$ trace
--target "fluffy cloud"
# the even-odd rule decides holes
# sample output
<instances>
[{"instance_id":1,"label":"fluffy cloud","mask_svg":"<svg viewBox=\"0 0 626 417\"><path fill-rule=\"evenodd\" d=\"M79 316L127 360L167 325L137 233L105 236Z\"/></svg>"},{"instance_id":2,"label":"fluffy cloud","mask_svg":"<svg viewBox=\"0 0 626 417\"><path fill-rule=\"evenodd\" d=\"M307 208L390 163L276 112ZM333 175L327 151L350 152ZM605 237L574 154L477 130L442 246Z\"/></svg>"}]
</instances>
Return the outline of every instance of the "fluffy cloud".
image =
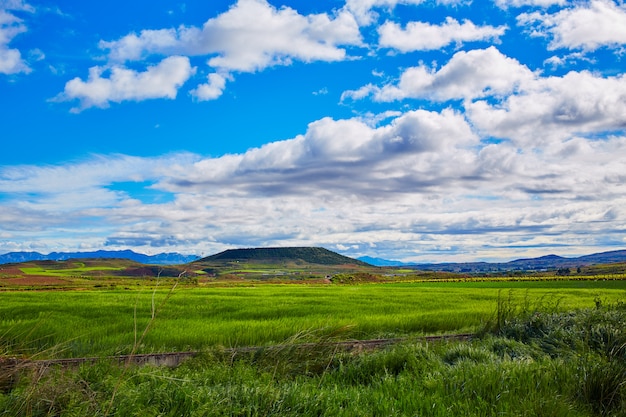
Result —
<instances>
[{"instance_id":1,"label":"fluffy cloud","mask_svg":"<svg viewBox=\"0 0 626 417\"><path fill-rule=\"evenodd\" d=\"M389 47L404 52L423 50L433 50L442 48L452 43L459 43L474 41L497 40L508 29L504 26L495 27L491 26L477 26L470 21L466 20L461 23L449 16L442 25L436 25L425 22L409 22L403 30L399 24L391 22L384 23L378 30L380 36L379 45L383 47Z\"/></svg>"},{"instance_id":2,"label":"fluffy cloud","mask_svg":"<svg viewBox=\"0 0 626 417\"><path fill-rule=\"evenodd\" d=\"M148 67L146 71L139 72L115 65L109 68L95 67L90 68L88 81L76 78L66 83L64 92L56 100L80 100L81 105L72 111L77 111L94 106L99 107L107 107L110 102L120 102L130 100L141 100L159 98L175 99L178 89L195 73L195 68L192 68L187 57L174 56L163 59L159 64ZM108 77L104 77L105 72Z\"/></svg>"},{"instance_id":3,"label":"fluffy cloud","mask_svg":"<svg viewBox=\"0 0 626 417\"><path fill-rule=\"evenodd\" d=\"M553 38L549 46L553 49L559 48L582 49L588 51L592 51L605 46L609 47L620 46L626 43L626 7L622 4L618 5L611 0L593 0L588 3L575 3L574 7L563 9L553 14L545 13L533 13L519 15L518 22L523 25L538 25L534 29L536 34L540 34Z\"/></svg>"},{"instance_id":4,"label":"fluffy cloud","mask_svg":"<svg viewBox=\"0 0 626 417\"><path fill-rule=\"evenodd\" d=\"M539 78L525 85L520 94L509 96L500 103L492 104L485 101L479 101L467 104L468 115L475 125L490 135L505 138L509 138L521 143L543 144L556 139L561 140L577 134L601 134L608 131L622 131L626 125L626 79L624 75L605 78L585 71L583 72L571 72L562 77Z\"/></svg>"},{"instance_id":5,"label":"fluffy cloud","mask_svg":"<svg viewBox=\"0 0 626 417\"><path fill-rule=\"evenodd\" d=\"M199 100L204 101L213 100L219 98L222 94L225 88L227 79L230 78L227 74L226 76L217 73L213 73L208 75L207 80L208 82L200 85L195 89L191 91L191 94Z\"/></svg>"},{"instance_id":6,"label":"fluffy cloud","mask_svg":"<svg viewBox=\"0 0 626 417\"><path fill-rule=\"evenodd\" d=\"M357 90L344 92L342 99L359 99L373 94L375 100L382 101L389 101L407 98L426 98L435 100L470 99L486 96L500 96L509 94L516 90L523 83L532 80L535 76L527 67L521 64L516 60L505 56L494 47L490 47L486 49L474 50L468 52L462 51L455 54L446 65L436 71L424 65L410 68L404 71L396 85L391 84L380 87L369 85Z\"/></svg>"},{"instance_id":7,"label":"fluffy cloud","mask_svg":"<svg viewBox=\"0 0 626 417\"><path fill-rule=\"evenodd\" d=\"M202 28L182 26L178 29L164 30L144 30L139 35L130 34L116 41L100 42L100 47L109 50L109 57L114 60L137 60L148 54L180 54L192 56L212 55L207 64L224 72L234 71L249 72L258 71L272 65L288 65L293 59L306 62L317 61L338 61L346 58L346 51L338 45L361 45L361 36L356 22L350 13L342 12L332 18L326 14L301 15L293 9L286 7L277 9L263 0L240 0L226 12L207 21Z\"/></svg>"},{"instance_id":8,"label":"fluffy cloud","mask_svg":"<svg viewBox=\"0 0 626 417\"><path fill-rule=\"evenodd\" d=\"M461 100L469 121L485 136L511 140L521 146L539 147L551 142L566 140L579 135L603 135L607 132L622 132L626 123L626 79L624 75L606 77L586 71L578 72L572 71L563 76L542 77L516 61L503 55L494 46L487 49L456 53L445 66L436 71L424 66L413 67L404 71L398 83L379 86L367 85L357 90L344 92L342 99L359 99L371 95L375 100L390 101L410 98L427 99L436 101Z\"/></svg>"},{"instance_id":9,"label":"fluffy cloud","mask_svg":"<svg viewBox=\"0 0 626 417\"><path fill-rule=\"evenodd\" d=\"M0 74L12 74L31 71L28 65L22 58L21 53L18 49L12 48L8 46L14 37L21 33L25 32L27 29L20 19L7 11L11 9L28 10L27 6L20 2L8 2L6 3L0 3Z\"/></svg>"},{"instance_id":10,"label":"fluffy cloud","mask_svg":"<svg viewBox=\"0 0 626 417\"><path fill-rule=\"evenodd\" d=\"M352 14L346 11L340 11L334 16L323 14L300 15L297 11L288 7L277 9L264 0L239 0L228 11L207 21L202 28L183 26L176 29L144 30L138 34L132 33L113 41L100 41L99 47L108 51L108 57L111 63L108 67L92 67L87 81L76 78L67 83L64 92L59 99L79 99L82 106L74 111L89 107L107 107L109 103L127 100L142 100L154 98L174 98L178 90L196 71L190 64L189 57L208 56L207 64L217 71L207 76L207 82L198 85L190 92L198 101L213 100L221 96L226 86L226 81L233 79L232 73L260 71L270 66L291 64L294 60L306 62L319 61L340 61L347 58L347 52L341 45L361 45L362 41L358 26ZM126 67L126 62L143 60L152 55L169 56L160 63L141 73ZM111 73L109 77L102 77L105 70Z\"/></svg>"},{"instance_id":11,"label":"fluffy cloud","mask_svg":"<svg viewBox=\"0 0 626 417\"><path fill-rule=\"evenodd\" d=\"M380 257L388 253L406 260L438 260L457 251L472 258L474 251L495 251L499 248L556 245L565 240L578 246L603 247L598 237L608 240L624 227L626 184L626 137L617 135L592 140L578 136L547 142L538 153L527 143L511 141L495 142L479 138L463 115L451 110L436 112L420 110L405 112L376 128L358 119L335 120L324 118L310 124L306 132L290 140L269 143L241 154L210 158L191 155L175 155L159 158L141 158L117 155L63 166L33 167L4 167L0 172L0 193L4 193L0 215L0 234L17 238L28 232L30 244L37 245L35 233L62 248L68 236L90 232L82 240L91 246L132 247L147 252L168 249L209 253L240 245L317 245L349 247L348 255L368 254L374 244ZM116 182L138 181L174 196L162 203L144 202L115 187ZM3 242L3 248L19 249L8 239Z\"/></svg>"},{"instance_id":12,"label":"fluffy cloud","mask_svg":"<svg viewBox=\"0 0 626 417\"><path fill-rule=\"evenodd\" d=\"M471 153L467 150L477 143L478 139L462 116L450 110L439 113L418 110L401 115L384 127L374 128L357 119L343 120L322 119L311 124L306 134L291 140L271 143L241 155L232 155L214 160L208 159L196 163L193 167L171 167L176 179L163 182L162 186L170 192L200 192L211 188L229 194L248 193L253 189L268 195L288 193L303 194L313 194L340 191L372 196L383 190L395 192L405 186L416 190L422 187L437 186L442 177L466 175L465 169L472 160ZM446 166L449 160L456 160L455 166ZM229 186L214 188L218 184Z\"/></svg>"}]
</instances>

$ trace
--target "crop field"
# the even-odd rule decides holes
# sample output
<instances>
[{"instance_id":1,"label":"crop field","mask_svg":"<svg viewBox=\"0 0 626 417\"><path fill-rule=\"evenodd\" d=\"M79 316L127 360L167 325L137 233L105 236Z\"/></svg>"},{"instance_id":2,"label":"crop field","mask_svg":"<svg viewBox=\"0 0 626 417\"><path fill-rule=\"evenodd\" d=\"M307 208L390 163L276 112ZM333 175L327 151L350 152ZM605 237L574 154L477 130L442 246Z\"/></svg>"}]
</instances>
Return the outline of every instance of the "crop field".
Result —
<instances>
[{"instance_id":1,"label":"crop field","mask_svg":"<svg viewBox=\"0 0 626 417\"><path fill-rule=\"evenodd\" d=\"M462 276L440 275L429 281L371 282L371 273L339 272L340 280L317 284L269 284L262 279L263 268L242 267L238 273L257 274L257 278L199 282L185 279L144 277L108 277L85 264L54 273L53 267L14 277L5 269L6 281L39 278L33 286L8 284L0 294L0 415L41 416L80 415L105 416L452 416L626 416L626 280L615 274L611 280L576 275L575 279L540 277L500 277L468 279ZM42 359L181 351L200 351L177 367L119 365L105 359L71 368L51 367L38 368L2 366L4 358ZM376 351L340 351L330 342L360 339L405 337L404 341ZM423 342L417 336L478 332L471 341ZM235 355L225 347L264 346ZM64 281L52 289L43 283L46 279Z\"/></svg>"},{"instance_id":2,"label":"crop field","mask_svg":"<svg viewBox=\"0 0 626 417\"><path fill-rule=\"evenodd\" d=\"M97 271L114 271L122 269L118 268L111 267L107 268L99 267L83 267L71 268L60 270L51 270L39 267L33 267L31 268L21 268L22 272L27 275L47 276L56 277L72 277L84 275Z\"/></svg>"},{"instance_id":3,"label":"crop field","mask_svg":"<svg viewBox=\"0 0 626 417\"><path fill-rule=\"evenodd\" d=\"M227 347L269 345L282 343L303 334L341 333L342 339L359 339L449 333L474 332L494 318L499 299L505 299L522 309L561 311L593 307L596 302L610 303L626 299L626 281L580 280L576 281L482 282L443 282L353 285L245 285L234 287L153 287L144 286L137 289L111 289L72 291L8 291L0 293L0 338L3 342L1 349L11 354L44 357L69 357L207 349L219 346Z\"/></svg>"}]
</instances>

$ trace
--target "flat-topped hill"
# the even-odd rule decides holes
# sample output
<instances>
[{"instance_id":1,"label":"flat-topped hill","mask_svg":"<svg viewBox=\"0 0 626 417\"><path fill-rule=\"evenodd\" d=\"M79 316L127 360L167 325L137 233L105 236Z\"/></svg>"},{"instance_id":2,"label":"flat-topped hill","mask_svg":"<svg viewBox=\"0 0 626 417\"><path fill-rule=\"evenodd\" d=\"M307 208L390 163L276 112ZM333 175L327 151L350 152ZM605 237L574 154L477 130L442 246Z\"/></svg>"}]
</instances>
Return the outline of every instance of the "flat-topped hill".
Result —
<instances>
[{"instance_id":1,"label":"flat-topped hill","mask_svg":"<svg viewBox=\"0 0 626 417\"><path fill-rule=\"evenodd\" d=\"M207 262L241 261L248 262L268 262L272 263L283 262L304 262L313 264L328 265L357 265L370 266L362 261L347 257L320 247L271 247L269 248L260 248L230 249L214 255L206 257L196 261L200 263Z\"/></svg>"}]
</instances>

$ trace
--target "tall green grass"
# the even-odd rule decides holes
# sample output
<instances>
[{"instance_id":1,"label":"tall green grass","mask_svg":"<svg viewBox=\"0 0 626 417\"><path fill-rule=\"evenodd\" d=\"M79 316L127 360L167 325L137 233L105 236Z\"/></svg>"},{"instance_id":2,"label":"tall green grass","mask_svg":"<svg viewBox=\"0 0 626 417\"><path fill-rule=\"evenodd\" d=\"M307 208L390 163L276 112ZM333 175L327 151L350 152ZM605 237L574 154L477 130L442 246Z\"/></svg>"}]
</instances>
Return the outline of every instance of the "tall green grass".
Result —
<instances>
[{"instance_id":1,"label":"tall green grass","mask_svg":"<svg viewBox=\"0 0 626 417\"><path fill-rule=\"evenodd\" d=\"M538 312L522 317L509 316L496 334L489 334L469 342L446 342L433 344L408 342L379 351L358 353L337 351L324 342L336 338L343 338L343 334L306 333L292 340L293 346L267 349L235 356L224 350L212 349L174 369L145 366L126 369L103 362L93 366L83 366L76 370L50 369L47 374L26 373L12 390L0 394L0 415L41 416L74 415L105 416L492 416L554 416L559 417L626 416L626 356L622 347L626 341L625 329L614 324L626 322L626 305L617 303L608 306L603 302L597 307L574 311L544 313ZM312 340L321 342L303 346L299 342Z\"/></svg>"},{"instance_id":2,"label":"tall green grass","mask_svg":"<svg viewBox=\"0 0 626 417\"><path fill-rule=\"evenodd\" d=\"M350 328L347 338L367 338L442 333L473 332L482 327L492 318L498 298L512 290L512 298L522 300L558 300L559 310L593 306L596 298L614 301L626 295L626 281L596 281L560 282L466 283L390 284L351 286L327 286L267 285L225 288L177 288L167 301L139 346L134 346L137 331L145 328L152 319L152 306L169 295L168 288L134 290L0 292L0 343L30 352L44 351L54 346L62 346L60 355L69 357L139 352L195 350L218 346L270 345L282 342L299 333L320 329Z\"/></svg>"}]
</instances>

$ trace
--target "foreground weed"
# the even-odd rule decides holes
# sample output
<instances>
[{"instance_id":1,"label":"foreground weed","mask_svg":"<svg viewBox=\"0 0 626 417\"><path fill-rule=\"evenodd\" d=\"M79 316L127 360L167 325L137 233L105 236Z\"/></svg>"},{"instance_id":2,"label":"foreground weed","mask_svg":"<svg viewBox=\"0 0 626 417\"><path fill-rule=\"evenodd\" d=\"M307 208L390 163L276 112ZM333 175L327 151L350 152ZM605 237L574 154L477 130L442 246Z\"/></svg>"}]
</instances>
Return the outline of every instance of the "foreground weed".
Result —
<instances>
[{"instance_id":1,"label":"foreground weed","mask_svg":"<svg viewBox=\"0 0 626 417\"><path fill-rule=\"evenodd\" d=\"M522 297L519 297L515 291L511 289L504 296L500 290L498 292L495 311L492 317L483 324L483 328L478 332L482 334L495 332L498 333L508 326L511 321L520 320L525 320L539 313L553 313L559 311L562 298L551 295L543 295L538 298L531 298L527 290Z\"/></svg>"},{"instance_id":2,"label":"foreground weed","mask_svg":"<svg viewBox=\"0 0 626 417\"><path fill-rule=\"evenodd\" d=\"M330 369L334 364L335 357L343 351L337 343L348 339L353 330L352 326L343 326L336 328L322 329L300 332L278 345L256 349L248 355L248 360L256 366L269 371L275 376L286 377L297 375L322 375Z\"/></svg>"},{"instance_id":3,"label":"foreground weed","mask_svg":"<svg viewBox=\"0 0 626 417\"><path fill-rule=\"evenodd\" d=\"M157 305L155 299L159 282L157 279L157 283L152 293L151 304L151 316L140 337L137 337L137 327L136 304L134 311L134 343L132 349L124 366L123 370L113 391L107 408L104 414L106 416L110 415L110 413L114 405L115 398L124 381L124 378L132 363L132 358L137 352L142 343L155 321L158 314L166 303L171 297L179 282L174 283L170 290L158 306Z\"/></svg>"},{"instance_id":4,"label":"foreground weed","mask_svg":"<svg viewBox=\"0 0 626 417\"><path fill-rule=\"evenodd\" d=\"M604 358L591 354L585 356L579 360L578 369L578 376L580 383L579 399L590 405L593 411L601 415L613 415L614 412L621 410L621 414L617 413L616 415L626 415L626 365L621 361L609 361Z\"/></svg>"}]
</instances>

